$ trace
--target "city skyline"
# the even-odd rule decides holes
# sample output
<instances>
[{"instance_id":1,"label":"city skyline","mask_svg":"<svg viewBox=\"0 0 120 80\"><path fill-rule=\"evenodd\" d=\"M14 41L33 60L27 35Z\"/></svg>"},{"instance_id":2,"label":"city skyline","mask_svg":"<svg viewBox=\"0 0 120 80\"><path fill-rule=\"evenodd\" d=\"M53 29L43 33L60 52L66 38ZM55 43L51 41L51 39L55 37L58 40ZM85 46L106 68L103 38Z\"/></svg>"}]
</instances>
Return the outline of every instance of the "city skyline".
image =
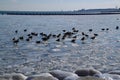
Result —
<instances>
[{"instance_id":1,"label":"city skyline","mask_svg":"<svg viewBox=\"0 0 120 80\"><path fill-rule=\"evenodd\" d=\"M73 10L87 9L91 9L106 8L113 8L118 7L119 9L120 5L120 1L118 0L68 0L70 1L66 0L50 0L52 1L48 0L1 0L0 3L0 10L4 10L17 11L59 11L64 10L62 11Z\"/></svg>"}]
</instances>

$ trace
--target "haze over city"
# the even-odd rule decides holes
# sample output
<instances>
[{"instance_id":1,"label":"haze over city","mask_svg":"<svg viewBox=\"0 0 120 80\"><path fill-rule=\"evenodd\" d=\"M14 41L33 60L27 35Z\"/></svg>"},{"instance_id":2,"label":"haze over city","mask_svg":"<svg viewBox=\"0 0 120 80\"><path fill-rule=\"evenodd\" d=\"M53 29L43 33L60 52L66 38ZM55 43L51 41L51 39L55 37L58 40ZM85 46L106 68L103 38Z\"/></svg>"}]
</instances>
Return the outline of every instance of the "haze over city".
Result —
<instances>
[{"instance_id":1,"label":"haze over city","mask_svg":"<svg viewBox=\"0 0 120 80\"><path fill-rule=\"evenodd\" d=\"M115 8L115 7L117 8L118 7L119 9L120 5L120 1L118 0L0 0L0 10L4 10L17 11L59 11L64 10L62 11L70 10L74 10L85 9L89 9L104 8Z\"/></svg>"}]
</instances>

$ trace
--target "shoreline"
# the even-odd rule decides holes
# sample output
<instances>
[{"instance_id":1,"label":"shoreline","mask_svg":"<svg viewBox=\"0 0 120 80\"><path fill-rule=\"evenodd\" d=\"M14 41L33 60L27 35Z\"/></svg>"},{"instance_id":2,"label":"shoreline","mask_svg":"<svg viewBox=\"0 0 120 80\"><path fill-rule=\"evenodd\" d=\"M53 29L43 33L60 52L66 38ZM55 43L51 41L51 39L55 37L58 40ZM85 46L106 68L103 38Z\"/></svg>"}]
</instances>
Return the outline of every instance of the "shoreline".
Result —
<instances>
[{"instance_id":1,"label":"shoreline","mask_svg":"<svg viewBox=\"0 0 120 80\"><path fill-rule=\"evenodd\" d=\"M111 71L107 73L101 73L100 71L93 69L87 68L85 69L79 69L74 72L70 72L58 70L55 70L45 73L36 74L28 76L25 75L20 73L15 73L0 75L0 80L120 80L120 71Z\"/></svg>"}]
</instances>

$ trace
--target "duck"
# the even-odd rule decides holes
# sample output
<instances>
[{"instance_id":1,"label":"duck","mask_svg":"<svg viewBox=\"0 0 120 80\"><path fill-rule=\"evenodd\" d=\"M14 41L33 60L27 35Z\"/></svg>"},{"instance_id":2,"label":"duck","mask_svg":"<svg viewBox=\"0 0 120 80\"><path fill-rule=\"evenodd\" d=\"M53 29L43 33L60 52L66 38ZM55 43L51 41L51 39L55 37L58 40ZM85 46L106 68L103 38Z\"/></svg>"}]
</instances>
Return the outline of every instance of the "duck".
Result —
<instances>
[{"instance_id":1,"label":"duck","mask_svg":"<svg viewBox=\"0 0 120 80\"><path fill-rule=\"evenodd\" d=\"M90 29L89 28L89 32L92 32L94 30Z\"/></svg>"},{"instance_id":2,"label":"duck","mask_svg":"<svg viewBox=\"0 0 120 80\"><path fill-rule=\"evenodd\" d=\"M116 30L120 29L119 28L119 26L116 26Z\"/></svg>"},{"instance_id":3,"label":"duck","mask_svg":"<svg viewBox=\"0 0 120 80\"><path fill-rule=\"evenodd\" d=\"M26 30L28 29L24 29L24 32L28 31Z\"/></svg>"},{"instance_id":4,"label":"duck","mask_svg":"<svg viewBox=\"0 0 120 80\"><path fill-rule=\"evenodd\" d=\"M22 36L20 36L19 39L22 40L25 38Z\"/></svg>"},{"instance_id":5,"label":"duck","mask_svg":"<svg viewBox=\"0 0 120 80\"><path fill-rule=\"evenodd\" d=\"M36 41L36 44L40 44L42 42L40 41Z\"/></svg>"}]
</instances>

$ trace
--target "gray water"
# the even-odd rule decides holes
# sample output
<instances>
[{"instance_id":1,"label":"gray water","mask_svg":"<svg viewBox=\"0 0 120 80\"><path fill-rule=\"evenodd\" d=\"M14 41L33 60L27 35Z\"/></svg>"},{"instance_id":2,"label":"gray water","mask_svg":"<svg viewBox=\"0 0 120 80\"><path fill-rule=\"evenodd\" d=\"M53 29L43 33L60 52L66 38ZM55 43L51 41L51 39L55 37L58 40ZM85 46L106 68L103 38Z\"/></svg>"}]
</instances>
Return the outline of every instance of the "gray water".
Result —
<instances>
[{"instance_id":1,"label":"gray water","mask_svg":"<svg viewBox=\"0 0 120 80\"><path fill-rule=\"evenodd\" d=\"M107 72L113 70L120 70L120 30L116 30L115 28L116 26L120 26L120 15L89 15L61 16L24 16L4 15L0 15L0 74L18 72L22 73L26 75L35 74L43 72L47 72L51 70L58 69L68 71L75 71L76 69L83 68L94 68L103 72ZM33 38L30 42L24 41L26 40L21 40L17 45L13 44L12 39L14 37L18 38L20 36L24 36L24 38L27 38L27 34L31 32L41 33L42 32L49 34L49 33L56 34L63 33L62 30L72 31L73 26L74 27L80 31L76 34L77 38L76 43L71 43L69 38L64 40L65 41L57 42L56 43L55 39L51 39L43 44L36 44L35 41L40 40L40 35L37 35L39 36ZM94 41L89 38L84 41L84 45L80 39L82 38L81 32L84 32L92 37L95 32L99 35ZM107 31L101 31L101 28L109 28L109 30ZM93 29L93 31L89 33L88 29ZM17 34L16 35L15 30L19 30ZM27 28L27 32L22 31Z\"/></svg>"}]
</instances>

